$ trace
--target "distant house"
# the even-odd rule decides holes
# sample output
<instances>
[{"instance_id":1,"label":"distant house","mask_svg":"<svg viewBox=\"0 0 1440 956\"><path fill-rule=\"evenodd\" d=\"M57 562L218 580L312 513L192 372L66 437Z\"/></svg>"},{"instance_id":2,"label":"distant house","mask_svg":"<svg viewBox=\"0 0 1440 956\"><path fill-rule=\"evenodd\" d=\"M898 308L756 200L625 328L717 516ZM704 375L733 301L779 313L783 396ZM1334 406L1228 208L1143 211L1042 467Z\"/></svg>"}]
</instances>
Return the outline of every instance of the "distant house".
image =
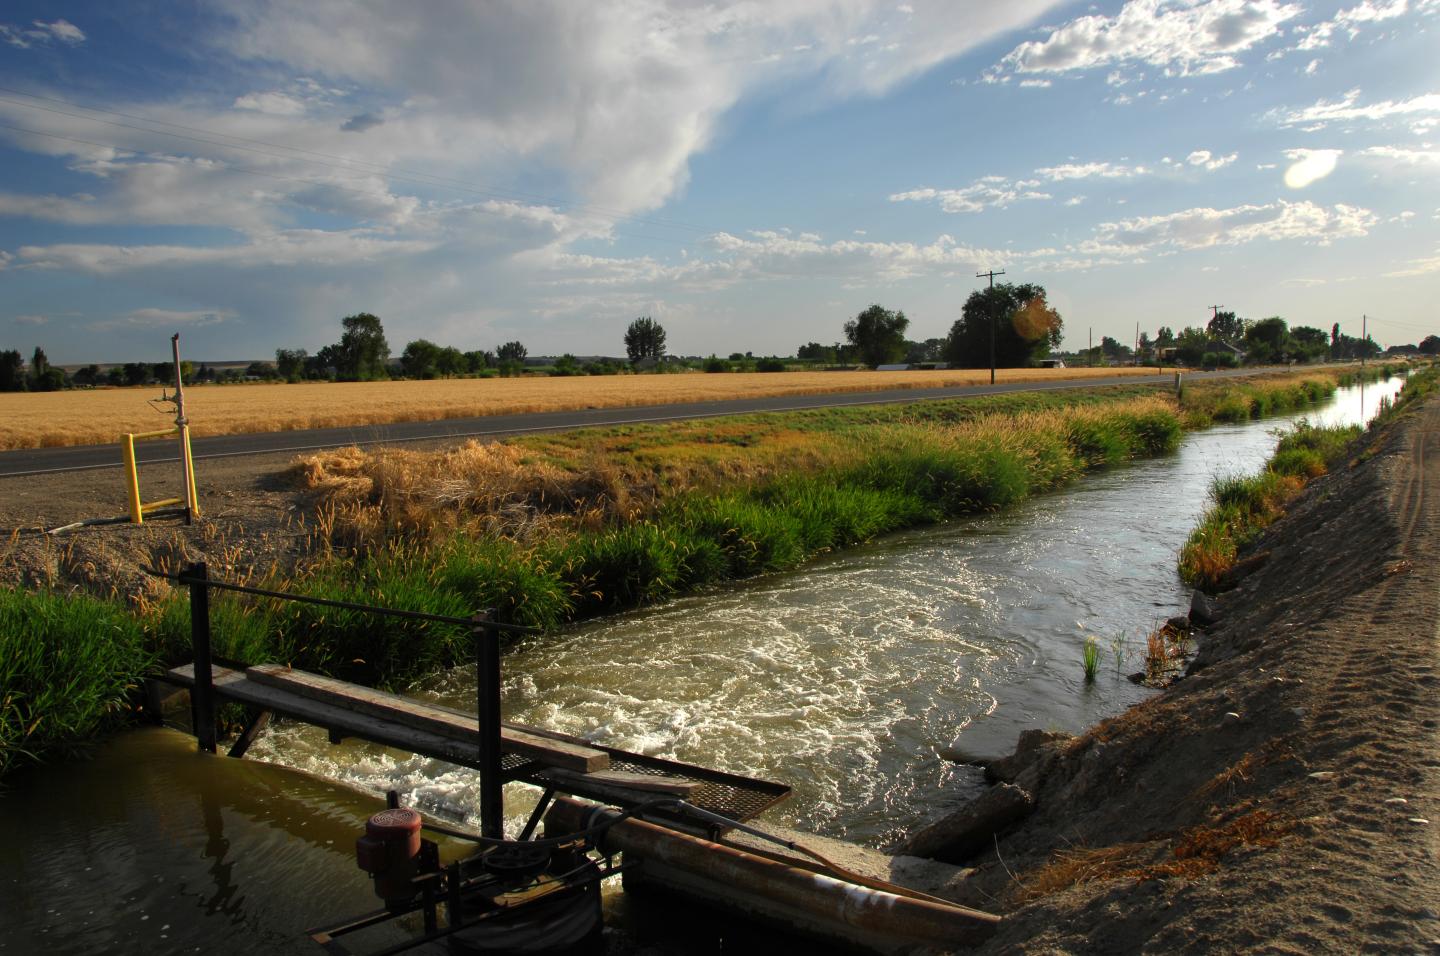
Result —
<instances>
[{"instance_id":1,"label":"distant house","mask_svg":"<svg viewBox=\"0 0 1440 956\"><path fill-rule=\"evenodd\" d=\"M883 364L875 366L877 371L906 371L910 369L910 365L906 363L897 363L893 364Z\"/></svg>"},{"instance_id":2,"label":"distant house","mask_svg":"<svg viewBox=\"0 0 1440 956\"><path fill-rule=\"evenodd\" d=\"M1063 359L1055 358L1048 358L1040 360L1037 364L1038 368L1065 368L1066 364Z\"/></svg>"}]
</instances>

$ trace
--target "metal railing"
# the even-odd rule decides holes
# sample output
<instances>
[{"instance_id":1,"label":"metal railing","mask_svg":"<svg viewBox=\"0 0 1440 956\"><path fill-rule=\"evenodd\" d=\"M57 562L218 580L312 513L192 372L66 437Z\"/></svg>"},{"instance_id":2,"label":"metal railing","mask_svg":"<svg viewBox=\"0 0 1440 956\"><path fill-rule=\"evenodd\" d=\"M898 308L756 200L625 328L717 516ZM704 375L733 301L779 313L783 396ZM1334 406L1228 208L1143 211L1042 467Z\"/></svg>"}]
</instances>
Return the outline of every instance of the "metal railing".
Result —
<instances>
[{"instance_id":1,"label":"metal railing","mask_svg":"<svg viewBox=\"0 0 1440 956\"><path fill-rule=\"evenodd\" d=\"M486 837L502 838L504 817L502 768L501 681L499 637L500 633L536 633L536 628L494 621L493 610L485 610L469 618L377 606L260 588L210 578L205 562L189 563L180 574L150 571L154 575L188 586L190 599L192 645L194 656L193 719L199 748L213 754L216 750L216 698L213 682L212 638L209 607L211 589L350 610L387 617L443 623L469 628L474 639L477 674L477 715L479 735L480 805L481 831Z\"/></svg>"}]
</instances>

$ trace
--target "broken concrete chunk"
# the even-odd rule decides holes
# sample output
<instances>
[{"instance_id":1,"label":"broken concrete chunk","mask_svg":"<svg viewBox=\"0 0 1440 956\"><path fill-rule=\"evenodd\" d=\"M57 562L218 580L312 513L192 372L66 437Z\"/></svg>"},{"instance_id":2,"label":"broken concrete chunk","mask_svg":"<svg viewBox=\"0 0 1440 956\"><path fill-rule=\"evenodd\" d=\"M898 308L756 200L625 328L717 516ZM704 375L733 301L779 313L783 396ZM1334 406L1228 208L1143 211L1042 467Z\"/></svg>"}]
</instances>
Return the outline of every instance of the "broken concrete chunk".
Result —
<instances>
[{"instance_id":1,"label":"broken concrete chunk","mask_svg":"<svg viewBox=\"0 0 1440 956\"><path fill-rule=\"evenodd\" d=\"M993 783L997 782L1014 783L1023 772L1044 756L1048 745L1070 740L1071 734L1033 729L1020 733L1015 751L1012 755L994 760L985 764L987 780Z\"/></svg>"},{"instance_id":2,"label":"broken concrete chunk","mask_svg":"<svg viewBox=\"0 0 1440 956\"><path fill-rule=\"evenodd\" d=\"M1031 794L1020 788L1002 783L991 788L970 804L924 827L910 836L896 847L896 854L926 857L949 863L958 863L990 846L993 838L998 832L1026 816L1034 810L1035 802Z\"/></svg>"},{"instance_id":3,"label":"broken concrete chunk","mask_svg":"<svg viewBox=\"0 0 1440 956\"><path fill-rule=\"evenodd\" d=\"M1217 619L1217 612L1212 599L1198 589L1192 592L1189 619L1193 625L1204 626L1214 623Z\"/></svg>"}]
</instances>

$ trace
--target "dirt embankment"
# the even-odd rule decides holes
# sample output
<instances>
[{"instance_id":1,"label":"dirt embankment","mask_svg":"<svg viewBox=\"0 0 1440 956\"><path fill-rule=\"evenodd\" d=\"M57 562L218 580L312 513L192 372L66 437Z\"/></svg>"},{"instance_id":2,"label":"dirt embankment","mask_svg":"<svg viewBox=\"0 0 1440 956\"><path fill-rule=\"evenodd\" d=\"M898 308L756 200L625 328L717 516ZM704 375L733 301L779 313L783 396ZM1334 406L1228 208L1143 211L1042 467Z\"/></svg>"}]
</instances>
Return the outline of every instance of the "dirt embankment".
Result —
<instances>
[{"instance_id":1,"label":"dirt embankment","mask_svg":"<svg viewBox=\"0 0 1440 956\"><path fill-rule=\"evenodd\" d=\"M1031 733L1027 751L1002 763L1000 776L1034 796L1035 812L966 861L978 869L963 891L963 902L1009 915L985 952L1440 952L1440 672L1437 641L1440 602L1440 399L1431 399L1367 440L1350 465L1314 483L1254 548L1271 556L1216 602L1217 621L1200 636L1200 656L1173 689L1077 737Z\"/></svg>"}]
</instances>

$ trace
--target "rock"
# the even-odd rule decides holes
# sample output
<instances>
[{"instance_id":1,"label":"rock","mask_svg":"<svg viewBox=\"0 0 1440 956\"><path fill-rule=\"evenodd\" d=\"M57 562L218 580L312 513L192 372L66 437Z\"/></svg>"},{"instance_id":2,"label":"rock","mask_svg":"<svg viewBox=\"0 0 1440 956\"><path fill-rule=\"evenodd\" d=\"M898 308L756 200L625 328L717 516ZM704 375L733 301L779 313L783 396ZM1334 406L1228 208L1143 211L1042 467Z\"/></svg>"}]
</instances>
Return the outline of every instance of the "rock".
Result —
<instances>
[{"instance_id":1,"label":"rock","mask_svg":"<svg viewBox=\"0 0 1440 956\"><path fill-rule=\"evenodd\" d=\"M994 786L968 805L924 827L901 842L893 851L897 854L931 858L948 863L957 863L988 847L997 833L1034 811L1035 801L1029 792L1002 782Z\"/></svg>"},{"instance_id":2,"label":"rock","mask_svg":"<svg viewBox=\"0 0 1440 956\"><path fill-rule=\"evenodd\" d=\"M989 766L1001 758L971 752L954 744L939 748L938 754L941 758L954 763L977 766L984 768Z\"/></svg>"},{"instance_id":3,"label":"rock","mask_svg":"<svg viewBox=\"0 0 1440 956\"><path fill-rule=\"evenodd\" d=\"M1173 632L1183 633L1190 628L1190 618L1184 615L1178 615L1167 619L1165 626Z\"/></svg>"},{"instance_id":4,"label":"rock","mask_svg":"<svg viewBox=\"0 0 1440 956\"><path fill-rule=\"evenodd\" d=\"M1192 592L1190 609L1188 619L1192 625L1205 626L1212 624L1217 620L1217 614L1213 600L1201 591L1197 589Z\"/></svg>"},{"instance_id":5,"label":"rock","mask_svg":"<svg viewBox=\"0 0 1440 956\"><path fill-rule=\"evenodd\" d=\"M1034 729L1023 731L1019 736L1015 751L1012 755L990 761L985 765L987 781L994 782L1014 783L1018 776L1043 756L1041 752L1046 745L1071 739L1071 735L1061 732L1055 732Z\"/></svg>"}]
</instances>

